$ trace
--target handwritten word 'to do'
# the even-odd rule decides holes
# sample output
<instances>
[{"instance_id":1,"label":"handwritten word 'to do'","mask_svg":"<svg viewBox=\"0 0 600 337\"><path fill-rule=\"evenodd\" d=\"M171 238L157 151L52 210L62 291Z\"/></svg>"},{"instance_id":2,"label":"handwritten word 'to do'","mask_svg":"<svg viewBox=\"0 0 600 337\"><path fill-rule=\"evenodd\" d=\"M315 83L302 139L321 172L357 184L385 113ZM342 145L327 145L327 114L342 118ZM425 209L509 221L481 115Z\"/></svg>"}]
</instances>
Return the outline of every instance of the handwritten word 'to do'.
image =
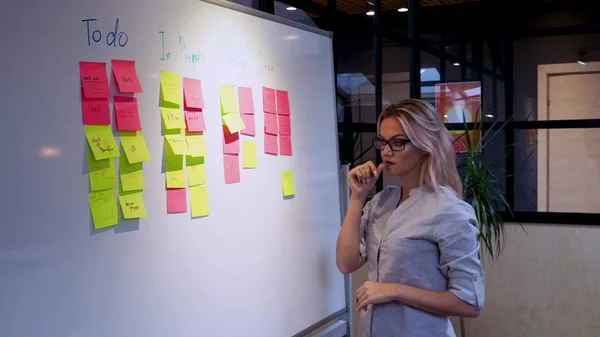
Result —
<instances>
[{"instance_id":1,"label":"handwritten word 'to do'","mask_svg":"<svg viewBox=\"0 0 600 337\"><path fill-rule=\"evenodd\" d=\"M99 20L91 18L92 19L83 19L82 22L86 23L87 33L87 38L88 46L98 43L103 40L103 36L105 36L105 41L108 46L121 47L125 47L128 42L128 35L124 32L119 32L119 20L117 17L115 24L114 30L109 32L105 35L100 29L96 29L95 24L92 23Z\"/></svg>"}]
</instances>

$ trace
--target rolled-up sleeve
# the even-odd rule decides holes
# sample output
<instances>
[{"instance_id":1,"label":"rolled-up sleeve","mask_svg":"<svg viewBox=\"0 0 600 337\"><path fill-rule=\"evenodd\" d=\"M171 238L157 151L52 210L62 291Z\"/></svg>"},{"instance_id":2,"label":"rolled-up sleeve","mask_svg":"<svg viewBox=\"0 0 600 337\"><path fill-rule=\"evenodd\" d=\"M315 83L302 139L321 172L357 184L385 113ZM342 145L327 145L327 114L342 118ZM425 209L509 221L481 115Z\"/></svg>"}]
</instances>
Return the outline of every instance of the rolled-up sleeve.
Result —
<instances>
[{"instance_id":1,"label":"rolled-up sleeve","mask_svg":"<svg viewBox=\"0 0 600 337\"><path fill-rule=\"evenodd\" d=\"M363 209L360 226L359 230L360 232L360 248L361 267L367 260L367 250L366 243L367 227L369 223L370 215L371 211L371 207L375 199L372 199L368 202L367 202Z\"/></svg>"},{"instance_id":2,"label":"rolled-up sleeve","mask_svg":"<svg viewBox=\"0 0 600 337\"><path fill-rule=\"evenodd\" d=\"M448 290L454 294L460 299L478 309L483 308L485 301L485 285L484 272L479 258L480 246L478 238L479 230L477 221L471 209L461 207L440 217L440 223L435 226L434 232L440 251L440 260L439 269L448 279Z\"/></svg>"}]
</instances>

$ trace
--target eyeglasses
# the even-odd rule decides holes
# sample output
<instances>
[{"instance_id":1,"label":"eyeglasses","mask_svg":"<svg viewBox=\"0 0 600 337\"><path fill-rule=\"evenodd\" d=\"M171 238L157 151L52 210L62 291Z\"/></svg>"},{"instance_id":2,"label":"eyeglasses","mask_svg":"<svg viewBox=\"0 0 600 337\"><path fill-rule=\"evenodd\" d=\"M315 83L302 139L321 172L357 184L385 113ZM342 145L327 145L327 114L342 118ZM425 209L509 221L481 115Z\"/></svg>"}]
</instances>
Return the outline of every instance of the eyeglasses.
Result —
<instances>
[{"instance_id":1,"label":"eyeglasses","mask_svg":"<svg viewBox=\"0 0 600 337\"><path fill-rule=\"evenodd\" d=\"M373 146L378 150L382 150L387 144L391 150L394 151L401 151L405 149L406 144L410 143L412 142L408 139L394 139L386 140L377 137L373 139Z\"/></svg>"}]
</instances>

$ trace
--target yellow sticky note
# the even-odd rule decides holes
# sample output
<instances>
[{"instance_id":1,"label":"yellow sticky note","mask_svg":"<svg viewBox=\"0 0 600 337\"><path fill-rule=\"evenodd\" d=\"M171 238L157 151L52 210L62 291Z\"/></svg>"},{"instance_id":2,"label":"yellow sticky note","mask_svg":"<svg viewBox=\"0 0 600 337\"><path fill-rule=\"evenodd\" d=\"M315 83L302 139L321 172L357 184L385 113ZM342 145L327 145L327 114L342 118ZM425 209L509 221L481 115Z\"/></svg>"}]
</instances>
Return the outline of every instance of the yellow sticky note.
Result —
<instances>
[{"instance_id":1,"label":"yellow sticky note","mask_svg":"<svg viewBox=\"0 0 600 337\"><path fill-rule=\"evenodd\" d=\"M127 159L122 156L119 161L119 166L120 180L121 186L123 191L134 191L143 190L145 187L145 183L143 169L143 164L142 162L131 164L129 164Z\"/></svg>"},{"instance_id":2,"label":"yellow sticky note","mask_svg":"<svg viewBox=\"0 0 600 337\"><path fill-rule=\"evenodd\" d=\"M87 140L91 150L96 160L119 157L120 153L110 125L85 125L84 128Z\"/></svg>"},{"instance_id":3,"label":"yellow sticky note","mask_svg":"<svg viewBox=\"0 0 600 337\"><path fill-rule=\"evenodd\" d=\"M167 188L186 188L186 181L185 172L183 164L184 160L182 155L169 155L165 157L165 175Z\"/></svg>"},{"instance_id":4,"label":"yellow sticky note","mask_svg":"<svg viewBox=\"0 0 600 337\"><path fill-rule=\"evenodd\" d=\"M283 196L286 196L284 197L295 195L295 187L293 173L292 171L283 171L282 174L282 186Z\"/></svg>"},{"instance_id":5,"label":"yellow sticky note","mask_svg":"<svg viewBox=\"0 0 600 337\"><path fill-rule=\"evenodd\" d=\"M145 140L143 136L142 131L125 132L121 131L120 134L120 139L121 145L129 163L132 164L136 163L150 160L150 156Z\"/></svg>"},{"instance_id":6,"label":"yellow sticky note","mask_svg":"<svg viewBox=\"0 0 600 337\"><path fill-rule=\"evenodd\" d=\"M181 105L181 98L182 94L181 83L181 79L179 75L168 71L161 70L160 75L161 76L160 81L161 97L164 102L173 104L177 105Z\"/></svg>"},{"instance_id":7,"label":"yellow sticky note","mask_svg":"<svg viewBox=\"0 0 600 337\"><path fill-rule=\"evenodd\" d=\"M168 144L168 146L169 154L176 155L184 155L186 154L187 144L184 135L180 134L174 134L170 135L164 135L165 139Z\"/></svg>"},{"instance_id":8,"label":"yellow sticky note","mask_svg":"<svg viewBox=\"0 0 600 337\"><path fill-rule=\"evenodd\" d=\"M113 189L116 187L116 171L114 165L114 159L112 158L103 159L99 160L95 160L92 153L88 153L88 171L90 186L90 191L96 191L100 190Z\"/></svg>"},{"instance_id":9,"label":"yellow sticky note","mask_svg":"<svg viewBox=\"0 0 600 337\"><path fill-rule=\"evenodd\" d=\"M206 172L205 168L204 157L195 157L187 156L186 160L186 164L188 172L188 183L190 187L205 184L206 182Z\"/></svg>"},{"instance_id":10,"label":"yellow sticky note","mask_svg":"<svg viewBox=\"0 0 600 337\"><path fill-rule=\"evenodd\" d=\"M257 159L256 142L254 141L243 141L242 146L242 164L243 168L256 168L257 166Z\"/></svg>"},{"instance_id":11,"label":"yellow sticky note","mask_svg":"<svg viewBox=\"0 0 600 337\"><path fill-rule=\"evenodd\" d=\"M132 193L119 193L119 202L124 219L128 219L143 218L147 217L147 212L144 201L142 192L136 192Z\"/></svg>"},{"instance_id":12,"label":"yellow sticky note","mask_svg":"<svg viewBox=\"0 0 600 337\"><path fill-rule=\"evenodd\" d=\"M221 113L224 115L230 113L238 113L238 106L235 94L235 85L220 85L220 97Z\"/></svg>"},{"instance_id":13,"label":"yellow sticky note","mask_svg":"<svg viewBox=\"0 0 600 337\"><path fill-rule=\"evenodd\" d=\"M111 189L112 190L107 190L92 192L89 193L89 203L93 222L93 226L96 230L112 226L118 224L118 218L117 203L115 195L115 191Z\"/></svg>"},{"instance_id":14,"label":"yellow sticky note","mask_svg":"<svg viewBox=\"0 0 600 337\"><path fill-rule=\"evenodd\" d=\"M190 188L190 193L191 215L193 217L203 217L209 215L209 209L208 190L206 185L201 185L199 186L194 186Z\"/></svg>"},{"instance_id":15,"label":"yellow sticky note","mask_svg":"<svg viewBox=\"0 0 600 337\"><path fill-rule=\"evenodd\" d=\"M182 129L186 127L185 122L184 116L183 112L179 109L161 107L161 114L164 125L166 129Z\"/></svg>"},{"instance_id":16,"label":"yellow sticky note","mask_svg":"<svg viewBox=\"0 0 600 337\"><path fill-rule=\"evenodd\" d=\"M228 113L222 117L223 121L227 127L230 133L235 133L240 131L246 128L246 126L243 121L239 113Z\"/></svg>"},{"instance_id":17,"label":"yellow sticky note","mask_svg":"<svg viewBox=\"0 0 600 337\"><path fill-rule=\"evenodd\" d=\"M193 157L204 157L208 155L207 147L203 135L186 135L187 150L187 154Z\"/></svg>"}]
</instances>

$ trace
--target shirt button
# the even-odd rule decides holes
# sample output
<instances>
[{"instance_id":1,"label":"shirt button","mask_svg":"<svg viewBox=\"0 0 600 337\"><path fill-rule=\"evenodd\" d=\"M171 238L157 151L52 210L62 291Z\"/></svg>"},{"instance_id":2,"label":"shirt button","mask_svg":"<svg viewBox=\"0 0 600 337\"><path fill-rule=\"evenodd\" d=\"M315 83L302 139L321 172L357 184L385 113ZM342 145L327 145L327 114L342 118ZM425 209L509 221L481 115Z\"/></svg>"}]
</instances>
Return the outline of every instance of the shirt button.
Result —
<instances>
[{"instance_id":1,"label":"shirt button","mask_svg":"<svg viewBox=\"0 0 600 337\"><path fill-rule=\"evenodd\" d=\"M478 279L477 273L476 275L475 273L472 277L473 282L474 281L477 281Z\"/></svg>"}]
</instances>

